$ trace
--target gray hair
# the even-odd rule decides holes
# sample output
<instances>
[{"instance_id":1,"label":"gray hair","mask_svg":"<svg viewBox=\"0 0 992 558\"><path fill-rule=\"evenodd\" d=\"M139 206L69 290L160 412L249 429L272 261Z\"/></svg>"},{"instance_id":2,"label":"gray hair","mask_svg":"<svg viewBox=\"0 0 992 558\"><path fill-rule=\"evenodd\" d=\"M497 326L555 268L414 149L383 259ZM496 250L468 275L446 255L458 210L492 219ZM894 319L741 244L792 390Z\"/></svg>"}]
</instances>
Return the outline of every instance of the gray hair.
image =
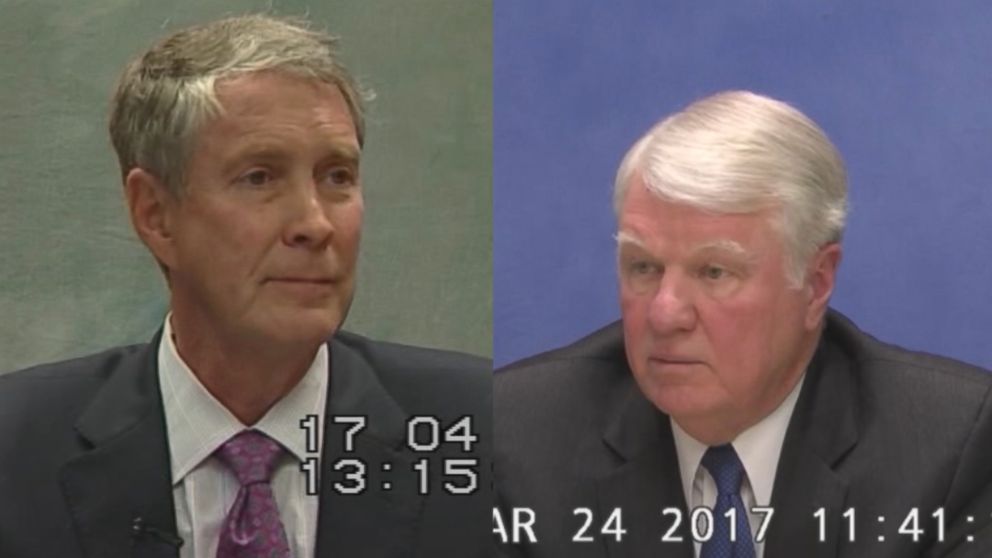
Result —
<instances>
[{"instance_id":1,"label":"gray hair","mask_svg":"<svg viewBox=\"0 0 992 558\"><path fill-rule=\"evenodd\" d=\"M360 146L364 143L364 103L372 99L372 92L362 88L336 57L337 38L311 29L305 21L261 15L248 15L228 18L182 29L163 39L128 64L118 81L112 101L109 131L124 177L132 168L140 167L154 174L177 196L181 194L185 176L185 168L198 132L208 119L221 114L222 110L214 87L218 81L254 72L273 70L334 85L340 90L350 111Z\"/></svg>"},{"instance_id":2,"label":"gray hair","mask_svg":"<svg viewBox=\"0 0 992 558\"><path fill-rule=\"evenodd\" d=\"M788 279L794 288L802 284L808 259L824 244L841 241L847 212L846 175L841 157L826 135L813 121L786 103L745 91L731 91L717 94L698 101L657 124L627 152L618 170L614 185L614 210L619 217L627 189L636 172L649 191L667 200L718 213L749 213L771 208L777 211L773 224L782 236L786 246Z\"/></svg>"}]
</instances>

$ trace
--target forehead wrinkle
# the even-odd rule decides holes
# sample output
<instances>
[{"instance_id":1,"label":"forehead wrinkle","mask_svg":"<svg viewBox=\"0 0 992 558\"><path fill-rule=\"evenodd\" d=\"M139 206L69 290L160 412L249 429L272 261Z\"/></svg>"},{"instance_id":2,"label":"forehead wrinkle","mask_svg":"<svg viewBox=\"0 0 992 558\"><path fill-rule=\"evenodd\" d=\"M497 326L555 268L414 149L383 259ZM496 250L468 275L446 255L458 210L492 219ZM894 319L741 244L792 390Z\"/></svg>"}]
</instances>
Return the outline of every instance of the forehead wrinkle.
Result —
<instances>
[{"instance_id":1,"label":"forehead wrinkle","mask_svg":"<svg viewBox=\"0 0 992 558\"><path fill-rule=\"evenodd\" d=\"M302 94L293 88L292 82L281 87L288 98L284 103L274 105L270 97L271 93L264 84L249 79L235 86L233 79L218 85L217 95L220 112L212 121L220 130L240 138L253 135L278 137L283 135L290 140L300 135L301 131L321 136L337 142L355 137L356 132L350 114L341 114L338 109L345 106L340 93L336 88L321 90L321 84L306 84L315 87L314 91ZM357 151L357 137L354 142Z\"/></svg>"},{"instance_id":2,"label":"forehead wrinkle","mask_svg":"<svg viewBox=\"0 0 992 558\"><path fill-rule=\"evenodd\" d=\"M690 253L695 254L710 251L716 251L728 253L734 256L749 260L753 260L756 256L744 247L739 242L729 239L716 239L716 240L704 242L696 245L691 248Z\"/></svg>"},{"instance_id":3,"label":"forehead wrinkle","mask_svg":"<svg viewBox=\"0 0 992 558\"><path fill-rule=\"evenodd\" d=\"M284 139L268 137L261 140L246 140L240 145L236 146L236 150L239 154L265 156L281 156L300 152L299 146L294 145L292 137ZM357 147L348 142L329 140L318 147L330 156L342 159L357 160L360 153Z\"/></svg>"},{"instance_id":4,"label":"forehead wrinkle","mask_svg":"<svg viewBox=\"0 0 992 558\"><path fill-rule=\"evenodd\" d=\"M260 108L257 112L227 112L219 119L222 126L238 136L267 136L292 138L304 134L326 138L347 138L355 133L350 121L335 119L333 114L327 114L320 111L301 111L294 109L274 111Z\"/></svg>"},{"instance_id":5,"label":"forehead wrinkle","mask_svg":"<svg viewBox=\"0 0 992 558\"><path fill-rule=\"evenodd\" d=\"M285 159L306 151L316 150L322 159L337 159L356 163L360 158L360 150L357 144L345 137L329 134L322 134L319 140L305 140L298 132L288 129L284 132L275 128L264 130L247 130L235 136L227 145L227 152L239 159L256 157Z\"/></svg>"}]
</instances>

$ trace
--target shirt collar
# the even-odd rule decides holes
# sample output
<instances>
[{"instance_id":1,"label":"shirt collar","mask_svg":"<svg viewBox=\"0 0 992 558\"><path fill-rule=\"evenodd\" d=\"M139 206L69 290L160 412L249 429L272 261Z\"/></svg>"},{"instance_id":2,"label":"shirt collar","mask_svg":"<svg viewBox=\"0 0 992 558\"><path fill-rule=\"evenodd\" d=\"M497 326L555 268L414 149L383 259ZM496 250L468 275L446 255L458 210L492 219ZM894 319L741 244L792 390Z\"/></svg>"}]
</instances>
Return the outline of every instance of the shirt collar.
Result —
<instances>
[{"instance_id":1,"label":"shirt collar","mask_svg":"<svg viewBox=\"0 0 992 558\"><path fill-rule=\"evenodd\" d=\"M166 317L158 354L159 381L162 394L170 451L173 485L180 483L188 474L232 436L247 428L205 388L179 354L173 341L170 314ZM306 451L304 433L299 422L308 415L316 415L318 419L318 433L323 431L323 412L327 394L329 359L327 345L322 343L304 377L252 427L276 440L301 461L314 454ZM318 446L316 455L320 456L322 437L317 435Z\"/></svg>"},{"instance_id":2,"label":"shirt collar","mask_svg":"<svg viewBox=\"0 0 992 558\"><path fill-rule=\"evenodd\" d=\"M737 436L732 443L743 465L755 499L755 506L769 506L780 454L787 429L805 378L804 374L781 404L766 417ZM682 429L675 421L670 419L679 463L680 474L686 502L688 506L692 507L692 489L703 456L709 446L695 439Z\"/></svg>"}]
</instances>

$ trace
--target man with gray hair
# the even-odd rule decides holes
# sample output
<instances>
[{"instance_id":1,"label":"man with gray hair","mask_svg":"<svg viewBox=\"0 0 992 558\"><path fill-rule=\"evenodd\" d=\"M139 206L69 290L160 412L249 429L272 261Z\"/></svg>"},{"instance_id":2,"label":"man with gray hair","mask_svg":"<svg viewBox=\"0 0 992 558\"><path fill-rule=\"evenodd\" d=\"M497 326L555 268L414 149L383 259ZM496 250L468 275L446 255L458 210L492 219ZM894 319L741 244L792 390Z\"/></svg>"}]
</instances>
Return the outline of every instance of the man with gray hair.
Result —
<instances>
[{"instance_id":1,"label":"man with gray hair","mask_svg":"<svg viewBox=\"0 0 992 558\"><path fill-rule=\"evenodd\" d=\"M991 375L965 364L880 343L828 306L842 254L841 241L847 205L845 172L839 154L818 126L787 103L737 90L704 98L657 124L630 149L619 168L614 186L621 320L569 346L526 359L497 372L494 389L497 538L505 555L537 557L649 556L721 558L836 557L900 557L985 555L966 538L989 521L988 511L969 520L961 513L975 492L992 481Z\"/></svg>"},{"instance_id":2,"label":"man with gray hair","mask_svg":"<svg viewBox=\"0 0 992 558\"><path fill-rule=\"evenodd\" d=\"M171 556L185 557L481 556L490 548L487 444L491 427L491 368L487 360L460 354L375 342L340 330L352 300L363 207L359 162L364 139L364 92L336 58L334 39L297 21L246 15L183 29L158 42L124 69L113 98L110 133L119 159L127 207L135 231L162 269L171 295L169 312L152 342L2 376L0 384L0 557Z\"/></svg>"}]
</instances>

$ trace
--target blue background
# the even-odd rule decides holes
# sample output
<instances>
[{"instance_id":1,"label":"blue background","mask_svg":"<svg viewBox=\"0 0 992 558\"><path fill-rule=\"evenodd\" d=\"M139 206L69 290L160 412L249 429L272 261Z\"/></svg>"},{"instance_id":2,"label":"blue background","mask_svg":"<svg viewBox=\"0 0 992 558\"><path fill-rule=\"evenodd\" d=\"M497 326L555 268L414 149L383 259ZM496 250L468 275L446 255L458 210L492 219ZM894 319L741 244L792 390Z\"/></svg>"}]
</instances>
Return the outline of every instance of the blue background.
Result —
<instances>
[{"instance_id":1,"label":"blue background","mask_svg":"<svg viewBox=\"0 0 992 558\"><path fill-rule=\"evenodd\" d=\"M843 154L848 169L851 211L844 244L845 253L832 305L883 340L992 367L992 233L989 228L992 206L992 4L976 2L816 2L757 0L714 2L600 2L501 0L494 3L494 356L497 365L567 343L619 317L614 262L614 220L610 204L612 178L625 150L657 120L698 98L724 89L749 89L790 102L819 123Z\"/></svg>"}]
</instances>

